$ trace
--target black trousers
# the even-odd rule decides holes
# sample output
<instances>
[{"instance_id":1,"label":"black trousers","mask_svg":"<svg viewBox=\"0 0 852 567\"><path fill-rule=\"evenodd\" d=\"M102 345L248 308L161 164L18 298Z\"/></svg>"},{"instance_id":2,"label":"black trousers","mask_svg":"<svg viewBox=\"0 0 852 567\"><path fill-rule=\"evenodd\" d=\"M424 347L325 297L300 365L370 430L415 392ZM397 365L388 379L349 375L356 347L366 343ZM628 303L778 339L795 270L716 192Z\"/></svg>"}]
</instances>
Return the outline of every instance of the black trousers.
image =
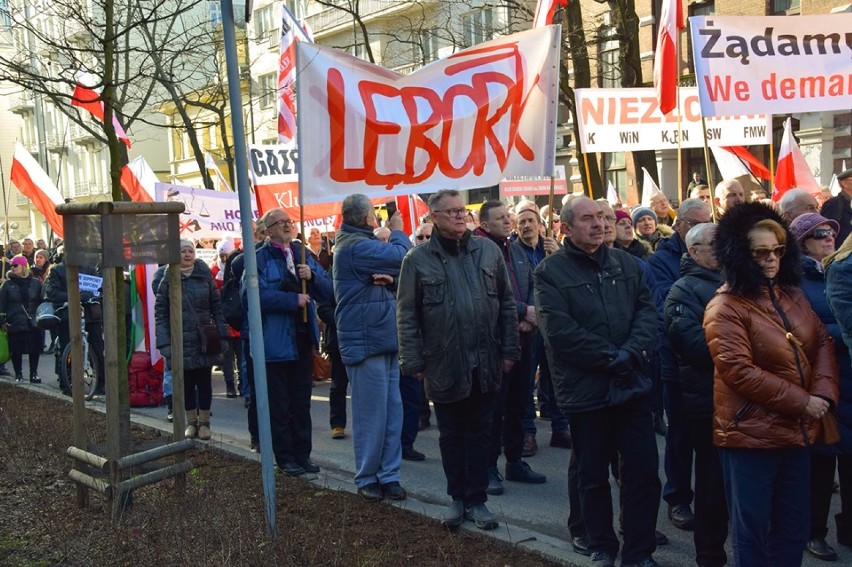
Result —
<instances>
[{"instance_id":1,"label":"black trousers","mask_svg":"<svg viewBox=\"0 0 852 567\"><path fill-rule=\"evenodd\" d=\"M10 333L8 335L8 344L15 374L22 375L23 357L24 353L28 355L30 376L36 376L38 373L38 364L42 347L41 332L38 328L30 331Z\"/></svg>"},{"instance_id":2,"label":"black trousers","mask_svg":"<svg viewBox=\"0 0 852 567\"><path fill-rule=\"evenodd\" d=\"M523 448L524 438L523 421L526 413L530 392L530 381L532 358L532 346L528 344L521 348L522 357L520 361L516 363L510 372L503 374L500 392L495 409L492 422L490 455L489 460L490 466L496 466L500 455L502 446L505 452L507 462L515 462L520 461Z\"/></svg>"},{"instance_id":3,"label":"black trousers","mask_svg":"<svg viewBox=\"0 0 852 567\"><path fill-rule=\"evenodd\" d=\"M184 406L185 410L192 410L196 409L207 411L211 410L212 398L212 386L211 367L200 367L202 368L184 369Z\"/></svg>"},{"instance_id":4,"label":"black trousers","mask_svg":"<svg viewBox=\"0 0 852 567\"><path fill-rule=\"evenodd\" d=\"M331 368L331 384L329 392L330 415L329 420L331 429L338 427L345 428L347 423L346 397L349 381L345 366L342 361L339 352L329 352L329 357Z\"/></svg>"},{"instance_id":5,"label":"black trousers","mask_svg":"<svg viewBox=\"0 0 852 567\"><path fill-rule=\"evenodd\" d=\"M658 457L652 418L651 398L647 396L613 408L607 408L586 412L574 413L569 416L573 442L573 450L576 454L580 505L591 552L607 552L613 556L618 554L619 543L613 528L613 516L609 472L613 451L617 451L621 461L621 497L624 540L621 559L626 563L637 563L650 557L656 548L655 529L661 494L661 484L658 474Z\"/></svg>"},{"instance_id":6,"label":"black trousers","mask_svg":"<svg viewBox=\"0 0 852 567\"><path fill-rule=\"evenodd\" d=\"M434 403L439 433L439 444L444 471L447 479L447 491L453 500L459 500L469 504L484 503L487 499L486 490L488 482L487 472L492 422L497 395L493 392L482 393L477 373L474 369L471 393L467 398L451 403Z\"/></svg>"},{"instance_id":7,"label":"black trousers","mask_svg":"<svg viewBox=\"0 0 852 567\"><path fill-rule=\"evenodd\" d=\"M845 455L823 454L812 450L811 457L811 522L810 539L824 539L828 531L827 522L831 504L835 471L839 474L841 505L841 516L849 516L852 512L852 455ZM852 536L852 531L846 530L850 533L837 534L839 539L844 538L847 542Z\"/></svg>"},{"instance_id":8,"label":"black trousers","mask_svg":"<svg viewBox=\"0 0 852 567\"><path fill-rule=\"evenodd\" d=\"M280 467L286 462L295 462L309 458L312 448L312 424L310 410L312 386L313 350L308 337L298 337L300 359L286 362L267 362L266 367L272 441L276 461Z\"/></svg>"},{"instance_id":9,"label":"black trousers","mask_svg":"<svg viewBox=\"0 0 852 567\"><path fill-rule=\"evenodd\" d=\"M691 445L695 451L694 530L693 534L697 566L720 567L726 564L727 557L724 547L728 532L728 514L721 461L717 448L713 444L712 435L712 416L702 418L689 416L686 421Z\"/></svg>"},{"instance_id":10,"label":"black trousers","mask_svg":"<svg viewBox=\"0 0 852 567\"><path fill-rule=\"evenodd\" d=\"M259 428L258 423L256 393L254 381L254 368L253 361L250 350L250 341L248 338L248 330L245 330L241 335L243 354L243 358L245 362L245 378L248 385L248 394L247 399L248 403L247 410L247 419L251 442L256 445L259 445Z\"/></svg>"}]
</instances>

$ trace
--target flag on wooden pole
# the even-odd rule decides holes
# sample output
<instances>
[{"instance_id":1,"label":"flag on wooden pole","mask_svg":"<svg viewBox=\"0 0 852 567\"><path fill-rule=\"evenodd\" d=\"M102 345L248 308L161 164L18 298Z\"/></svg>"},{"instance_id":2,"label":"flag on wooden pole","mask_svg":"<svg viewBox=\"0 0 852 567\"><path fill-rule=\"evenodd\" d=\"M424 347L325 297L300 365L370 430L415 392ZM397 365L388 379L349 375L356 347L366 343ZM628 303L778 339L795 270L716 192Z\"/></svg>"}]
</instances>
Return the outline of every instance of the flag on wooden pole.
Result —
<instances>
[{"instance_id":1,"label":"flag on wooden pole","mask_svg":"<svg viewBox=\"0 0 852 567\"><path fill-rule=\"evenodd\" d=\"M141 155L123 167L121 172L120 185L124 191L133 202L154 202L155 185L158 181L156 175Z\"/></svg>"},{"instance_id":2,"label":"flag on wooden pole","mask_svg":"<svg viewBox=\"0 0 852 567\"><path fill-rule=\"evenodd\" d=\"M296 147L296 119L295 82L297 73L295 45L296 41L313 42L312 38L299 24L285 5L282 5L282 16L278 82L277 96L278 102L278 131L279 143L288 147Z\"/></svg>"},{"instance_id":3,"label":"flag on wooden pole","mask_svg":"<svg viewBox=\"0 0 852 567\"><path fill-rule=\"evenodd\" d=\"M791 120L789 116L785 122L784 131L779 151L779 155L775 178L775 184L772 194L772 199L777 202L786 191L793 188L804 189L813 194L821 192L821 187L814 177L812 172L792 134Z\"/></svg>"},{"instance_id":4,"label":"flag on wooden pole","mask_svg":"<svg viewBox=\"0 0 852 567\"><path fill-rule=\"evenodd\" d=\"M653 71L653 81L662 114L667 114L676 107L678 66L676 44L679 40L679 33L684 27L683 21L682 0L662 0Z\"/></svg>"},{"instance_id":5,"label":"flag on wooden pole","mask_svg":"<svg viewBox=\"0 0 852 567\"><path fill-rule=\"evenodd\" d=\"M16 142L10 174L10 180L24 196L28 197L37 210L42 214L49 225L58 236L63 237L64 233L62 218L56 211L56 205L64 203L64 199L59 191L48 175L33 157L20 143Z\"/></svg>"},{"instance_id":6,"label":"flag on wooden pole","mask_svg":"<svg viewBox=\"0 0 852 567\"><path fill-rule=\"evenodd\" d=\"M741 146L710 146L714 159L723 179L729 179L746 175L753 176L760 179L770 180L770 172L758 159L745 148Z\"/></svg>"}]
</instances>

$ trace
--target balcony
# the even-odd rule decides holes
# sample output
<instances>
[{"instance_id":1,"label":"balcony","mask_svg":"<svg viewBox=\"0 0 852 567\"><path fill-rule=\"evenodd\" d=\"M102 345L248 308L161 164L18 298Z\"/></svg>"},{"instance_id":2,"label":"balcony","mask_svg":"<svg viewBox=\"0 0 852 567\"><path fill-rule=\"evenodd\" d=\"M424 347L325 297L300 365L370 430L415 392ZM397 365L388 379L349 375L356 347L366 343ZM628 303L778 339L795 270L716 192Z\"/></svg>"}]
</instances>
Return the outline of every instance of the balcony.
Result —
<instances>
[{"instance_id":1,"label":"balcony","mask_svg":"<svg viewBox=\"0 0 852 567\"><path fill-rule=\"evenodd\" d=\"M308 25L314 32L316 38L335 31L342 26L351 26L353 19L349 13L341 9L333 8L325 8L321 12L311 15L306 18ZM361 0L359 4L361 19L366 23L374 18L404 11L416 5L421 6L425 4L434 3L429 1L421 2L390 0Z\"/></svg>"},{"instance_id":2,"label":"balcony","mask_svg":"<svg viewBox=\"0 0 852 567\"><path fill-rule=\"evenodd\" d=\"M74 198L84 197L98 195L103 192L95 181L84 180L82 181L77 181L74 185Z\"/></svg>"},{"instance_id":3,"label":"balcony","mask_svg":"<svg viewBox=\"0 0 852 567\"><path fill-rule=\"evenodd\" d=\"M34 111L34 97L32 91L22 90L21 91L15 92L7 96L7 103L10 112L17 114L23 114Z\"/></svg>"},{"instance_id":4,"label":"balcony","mask_svg":"<svg viewBox=\"0 0 852 567\"><path fill-rule=\"evenodd\" d=\"M48 151L55 153L62 153L66 149L65 142L65 138L64 134L57 132L46 133L46 146Z\"/></svg>"},{"instance_id":5,"label":"balcony","mask_svg":"<svg viewBox=\"0 0 852 567\"><path fill-rule=\"evenodd\" d=\"M81 125L75 123L70 125L69 130L69 137L71 141L80 145L86 145L98 142L97 138L85 128Z\"/></svg>"}]
</instances>

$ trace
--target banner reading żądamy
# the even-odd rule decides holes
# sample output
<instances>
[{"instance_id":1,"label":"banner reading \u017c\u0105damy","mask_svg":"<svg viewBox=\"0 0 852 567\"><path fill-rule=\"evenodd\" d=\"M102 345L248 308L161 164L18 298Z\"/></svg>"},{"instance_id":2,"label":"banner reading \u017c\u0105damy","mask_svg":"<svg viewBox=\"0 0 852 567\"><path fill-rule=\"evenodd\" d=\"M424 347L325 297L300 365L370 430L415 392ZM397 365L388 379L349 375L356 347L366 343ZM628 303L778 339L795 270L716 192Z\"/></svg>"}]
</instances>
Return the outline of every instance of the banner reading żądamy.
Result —
<instances>
[{"instance_id":1,"label":"banner reading \u017c\u0105damy","mask_svg":"<svg viewBox=\"0 0 852 567\"><path fill-rule=\"evenodd\" d=\"M560 26L549 26L495 39L454 54L405 76L330 48L300 42L297 46L299 75L297 83L299 107L298 123L303 204L337 201L356 191L372 197L431 192L441 189L469 189L494 185L509 176L548 176L554 171Z\"/></svg>"},{"instance_id":2,"label":"banner reading \u017c\u0105damy","mask_svg":"<svg viewBox=\"0 0 852 567\"><path fill-rule=\"evenodd\" d=\"M690 17L690 23L697 84L699 88L702 114L706 117L751 114L784 114L814 111L850 110L852 104L852 13L788 17L784 16L749 17L734 16L724 17L710 16Z\"/></svg>"}]
</instances>

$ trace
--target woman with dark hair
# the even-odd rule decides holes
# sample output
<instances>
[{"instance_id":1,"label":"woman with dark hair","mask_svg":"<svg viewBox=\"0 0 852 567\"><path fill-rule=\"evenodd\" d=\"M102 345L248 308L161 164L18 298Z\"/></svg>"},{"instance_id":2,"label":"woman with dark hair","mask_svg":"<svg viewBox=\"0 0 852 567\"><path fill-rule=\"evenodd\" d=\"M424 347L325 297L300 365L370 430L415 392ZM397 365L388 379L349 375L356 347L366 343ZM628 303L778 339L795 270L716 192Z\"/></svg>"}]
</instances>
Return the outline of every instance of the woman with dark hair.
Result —
<instances>
[{"instance_id":1,"label":"woman with dark hair","mask_svg":"<svg viewBox=\"0 0 852 567\"><path fill-rule=\"evenodd\" d=\"M23 382L22 366L24 353L29 355L30 382L36 384L42 382L37 374L39 358L41 351L41 331L35 325L35 312L41 298L42 288L40 281L31 275L27 259L20 254L11 259L11 268L4 283L0 287L0 326L7 331L10 352L17 382Z\"/></svg>"},{"instance_id":2,"label":"woman with dark hair","mask_svg":"<svg viewBox=\"0 0 852 567\"><path fill-rule=\"evenodd\" d=\"M825 540L835 474L840 470L841 492L848 498L852 498L852 476L852 430L852 364L847 346L843 341L841 329L828 303L823 260L834 252L835 240L839 227L838 223L817 213L806 213L795 218L790 227L803 253L801 264L803 275L802 288L812 308L825 325L834 340L839 373L840 403L837 412L841 442L835 445L813 447L811 453L811 526L807 549L810 554L822 560L832 561L837 558L836 552Z\"/></svg>"},{"instance_id":3,"label":"woman with dark hair","mask_svg":"<svg viewBox=\"0 0 852 567\"><path fill-rule=\"evenodd\" d=\"M729 511L735 565L751 567L799 566L809 537L810 511L810 447L824 431L821 421L838 400L837 368L832 338L807 301L799 285L799 248L778 214L762 203L747 203L730 208L719 222L716 238L716 256L722 269L724 283L705 311L704 328L714 365L714 444L719 447Z\"/></svg>"}]
</instances>

